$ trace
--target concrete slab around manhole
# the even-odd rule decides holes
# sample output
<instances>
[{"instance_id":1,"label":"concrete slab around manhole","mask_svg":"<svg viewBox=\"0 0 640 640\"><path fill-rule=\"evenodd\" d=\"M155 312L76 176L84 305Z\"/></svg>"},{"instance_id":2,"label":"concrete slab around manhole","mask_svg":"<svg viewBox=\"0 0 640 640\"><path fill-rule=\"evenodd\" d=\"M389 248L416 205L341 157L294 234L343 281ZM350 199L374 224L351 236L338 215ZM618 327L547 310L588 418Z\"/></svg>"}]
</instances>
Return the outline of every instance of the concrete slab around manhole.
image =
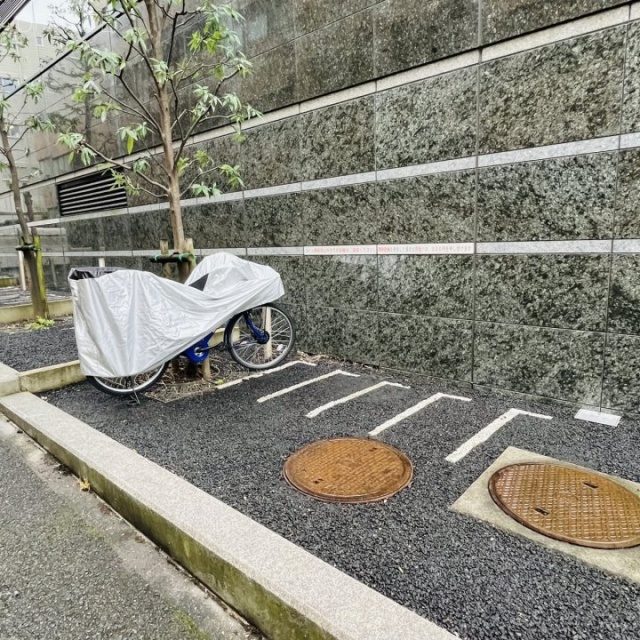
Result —
<instances>
[{"instance_id":1,"label":"concrete slab around manhole","mask_svg":"<svg viewBox=\"0 0 640 640\"><path fill-rule=\"evenodd\" d=\"M503 453L468 489L450 508L454 511L485 521L502 530L530 539L549 549L560 551L601 569L636 583L640 583L640 547L628 549L610 550L587 548L552 539L538 533L520 524L505 513L496 505L490 495L488 488L489 479L497 470L510 465L524 463L542 463L563 464L577 469L592 470L514 447L509 447ZM599 474L621 484L640 497L640 484L616 477Z\"/></svg>"}]
</instances>

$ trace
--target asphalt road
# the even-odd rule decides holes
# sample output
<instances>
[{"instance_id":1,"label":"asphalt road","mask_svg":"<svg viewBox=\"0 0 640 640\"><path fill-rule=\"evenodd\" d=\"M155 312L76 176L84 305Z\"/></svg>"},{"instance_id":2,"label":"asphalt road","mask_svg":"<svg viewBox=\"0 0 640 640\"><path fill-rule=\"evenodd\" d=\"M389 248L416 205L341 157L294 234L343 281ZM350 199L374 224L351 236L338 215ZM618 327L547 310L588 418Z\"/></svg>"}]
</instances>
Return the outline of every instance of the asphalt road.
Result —
<instances>
[{"instance_id":1,"label":"asphalt road","mask_svg":"<svg viewBox=\"0 0 640 640\"><path fill-rule=\"evenodd\" d=\"M261 637L222 607L132 528L124 522L92 494L81 491L77 480L0 417L0 639L5 640L242 640Z\"/></svg>"},{"instance_id":2,"label":"asphalt road","mask_svg":"<svg viewBox=\"0 0 640 640\"><path fill-rule=\"evenodd\" d=\"M640 637L640 586L612 577L577 560L448 509L450 505L510 445L640 482L637 420L626 418L615 428L574 420L575 408L518 399L355 367L349 370L361 377L334 376L258 404L257 399L337 369L340 365L328 361L315 368L300 365L207 395L166 405L146 398L139 407L107 396L85 384L46 394L49 401L172 471L382 593L468 640L537 639L629 640ZM346 435L362 436L437 392L470 397L472 402L443 399L385 430L378 438L403 450L416 466L412 485L385 503L357 506L321 503L294 491L282 478L282 464L293 451L318 439ZM473 435L512 408L553 416L551 421L520 415L456 464L444 459ZM405 383L412 388L385 387L308 419L305 414L324 404L368 387L383 380Z\"/></svg>"}]
</instances>

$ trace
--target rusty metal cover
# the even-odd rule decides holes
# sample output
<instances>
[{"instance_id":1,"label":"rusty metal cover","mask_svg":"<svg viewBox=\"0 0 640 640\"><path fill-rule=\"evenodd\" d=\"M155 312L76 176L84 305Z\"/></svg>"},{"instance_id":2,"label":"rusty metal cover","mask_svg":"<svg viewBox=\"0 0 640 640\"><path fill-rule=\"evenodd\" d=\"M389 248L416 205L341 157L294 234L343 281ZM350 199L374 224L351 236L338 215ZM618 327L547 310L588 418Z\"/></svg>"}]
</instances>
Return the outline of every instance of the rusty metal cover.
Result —
<instances>
[{"instance_id":1,"label":"rusty metal cover","mask_svg":"<svg viewBox=\"0 0 640 640\"><path fill-rule=\"evenodd\" d=\"M284 464L284 478L295 488L304 493L320 500L347 503L363 503L381 501L397 493L410 483L413 473L412 464L403 453L392 447L373 440L350 438L340 438L320 441L308 445L292 454Z\"/></svg>"},{"instance_id":2,"label":"rusty metal cover","mask_svg":"<svg viewBox=\"0 0 640 640\"><path fill-rule=\"evenodd\" d=\"M581 546L605 549L620 549L640 545L640 498L621 485L601 475L559 465L545 464L517 464L498 470L489 480L489 490L493 499L506 513L525 526L549 537Z\"/></svg>"}]
</instances>

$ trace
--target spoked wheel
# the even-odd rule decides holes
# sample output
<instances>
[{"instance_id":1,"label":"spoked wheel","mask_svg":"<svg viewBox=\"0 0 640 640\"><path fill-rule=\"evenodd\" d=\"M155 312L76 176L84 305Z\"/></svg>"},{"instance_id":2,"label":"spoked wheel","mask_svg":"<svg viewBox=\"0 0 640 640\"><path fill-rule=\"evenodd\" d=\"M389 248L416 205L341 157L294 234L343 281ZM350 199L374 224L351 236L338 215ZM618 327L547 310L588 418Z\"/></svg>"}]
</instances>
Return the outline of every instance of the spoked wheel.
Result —
<instances>
[{"instance_id":1,"label":"spoked wheel","mask_svg":"<svg viewBox=\"0 0 640 640\"><path fill-rule=\"evenodd\" d=\"M235 316L230 320L225 329L225 342L234 360L246 368L256 370L266 369L276 366L288 356L294 346L295 338L295 327L292 319L281 306L271 303L242 313Z\"/></svg>"},{"instance_id":2,"label":"spoked wheel","mask_svg":"<svg viewBox=\"0 0 640 640\"><path fill-rule=\"evenodd\" d=\"M93 386L106 393L117 396L124 396L145 391L149 389L161 379L167 368L168 361L146 372L131 376L111 378L95 377L88 376L87 379Z\"/></svg>"}]
</instances>

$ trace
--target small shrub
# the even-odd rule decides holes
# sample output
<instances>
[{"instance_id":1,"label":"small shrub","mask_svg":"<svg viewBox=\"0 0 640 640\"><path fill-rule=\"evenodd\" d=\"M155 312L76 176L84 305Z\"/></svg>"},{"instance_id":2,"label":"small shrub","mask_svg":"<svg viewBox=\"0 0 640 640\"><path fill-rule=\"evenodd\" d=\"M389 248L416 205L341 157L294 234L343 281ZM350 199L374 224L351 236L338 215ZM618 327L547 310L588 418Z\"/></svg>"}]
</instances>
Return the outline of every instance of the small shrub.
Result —
<instances>
[{"instance_id":1,"label":"small shrub","mask_svg":"<svg viewBox=\"0 0 640 640\"><path fill-rule=\"evenodd\" d=\"M33 322L29 324L25 327L30 330L38 330L47 329L51 327L55 324L55 320L39 317Z\"/></svg>"}]
</instances>

